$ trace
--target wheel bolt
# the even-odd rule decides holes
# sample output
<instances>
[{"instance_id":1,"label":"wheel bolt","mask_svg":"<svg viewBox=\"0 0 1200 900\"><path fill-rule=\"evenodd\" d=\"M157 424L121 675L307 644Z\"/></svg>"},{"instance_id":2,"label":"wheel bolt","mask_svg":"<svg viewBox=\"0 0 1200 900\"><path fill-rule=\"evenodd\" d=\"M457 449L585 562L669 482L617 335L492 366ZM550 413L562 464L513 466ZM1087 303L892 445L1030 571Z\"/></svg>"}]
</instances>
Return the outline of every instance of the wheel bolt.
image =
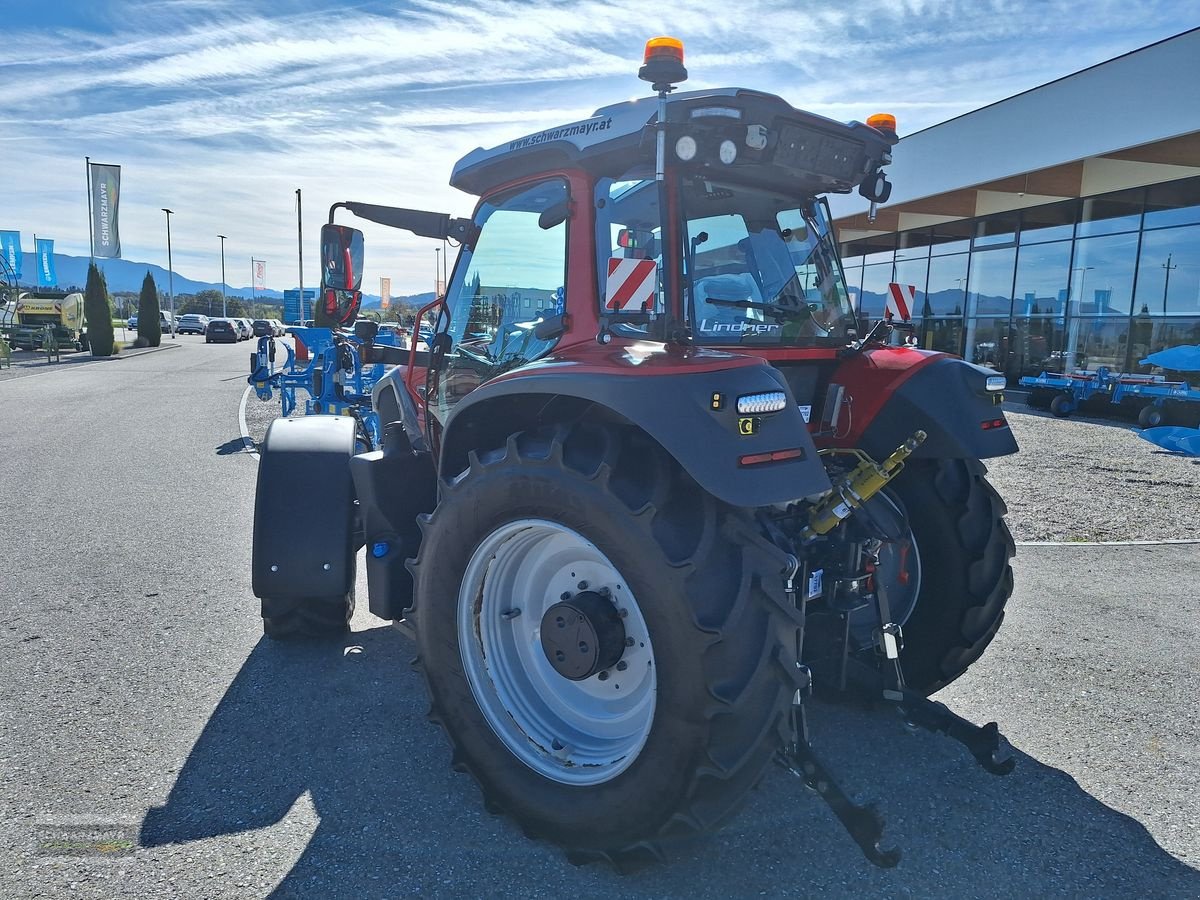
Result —
<instances>
[{"instance_id":1,"label":"wheel bolt","mask_svg":"<svg viewBox=\"0 0 1200 900\"><path fill-rule=\"evenodd\" d=\"M555 621L558 628L565 628L566 622L563 616L557 616Z\"/></svg>"},{"instance_id":2,"label":"wheel bolt","mask_svg":"<svg viewBox=\"0 0 1200 900\"><path fill-rule=\"evenodd\" d=\"M630 647L634 646L635 642L632 637L627 637L625 640L625 646Z\"/></svg>"},{"instance_id":3,"label":"wheel bolt","mask_svg":"<svg viewBox=\"0 0 1200 900\"><path fill-rule=\"evenodd\" d=\"M555 651L555 656L557 661L562 662L565 660L565 654L561 650Z\"/></svg>"},{"instance_id":4,"label":"wheel bolt","mask_svg":"<svg viewBox=\"0 0 1200 900\"><path fill-rule=\"evenodd\" d=\"M628 615L628 610L623 608L618 610L619 616L622 618L626 618Z\"/></svg>"},{"instance_id":5,"label":"wheel bolt","mask_svg":"<svg viewBox=\"0 0 1200 900\"><path fill-rule=\"evenodd\" d=\"M597 674L598 680L603 681L607 681L610 676L608 670L603 670Z\"/></svg>"},{"instance_id":6,"label":"wheel bolt","mask_svg":"<svg viewBox=\"0 0 1200 900\"><path fill-rule=\"evenodd\" d=\"M628 667L627 661L621 660L616 664L616 669L619 671L625 671Z\"/></svg>"},{"instance_id":7,"label":"wheel bolt","mask_svg":"<svg viewBox=\"0 0 1200 900\"><path fill-rule=\"evenodd\" d=\"M606 586L602 586L598 591L599 595L605 598L611 598L611 592L610 588Z\"/></svg>"},{"instance_id":8,"label":"wheel bolt","mask_svg":"<svg viewBox=\"0 0 1200 900\"><path fill-rule=\"evenodd\" d=\"M564 592L560 594L560 600L563 601L569 600L572 596L570 592Z\"/></svg>"},{"instance_id":9,"label":"wheel bolt","mask_svg":"<svg viewBox=\"0 0 1200 900\"><path fill-rule=\"evenodd\" d=\"M582 591L583 590L587 590L588 586L588 582L585 580L581 580L578 584L578 589Z\"/></svg>"},{"instance_id":10,"label":"wheel bolt","mask_svg":"<svg viewBox=\"0 0 1200 900\"><path fill-rule=\"evenodd\" d=\"M578 646L581 653L588 654L588 646L586 642L580 642Z\"/></svg>"}]
</instances>

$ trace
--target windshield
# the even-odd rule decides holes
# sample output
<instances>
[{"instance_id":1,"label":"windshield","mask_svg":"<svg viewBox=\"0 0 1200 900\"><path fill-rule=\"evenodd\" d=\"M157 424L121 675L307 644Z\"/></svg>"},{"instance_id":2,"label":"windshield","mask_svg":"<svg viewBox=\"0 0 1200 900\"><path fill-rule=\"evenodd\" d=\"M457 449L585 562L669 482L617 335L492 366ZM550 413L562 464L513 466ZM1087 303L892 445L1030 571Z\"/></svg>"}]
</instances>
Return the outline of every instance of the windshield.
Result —
<instances>
[{"instance_id":1,"label":"windshield","mask_svg":"<svg viewBox=\"0 0 1200 900\"><path fill-rule=\"evenodd\" d=\"M698 179L681 185L685 222L685 292L694 340L704 344L841 345L847 341L847 330L856 327L824 204L813 201L798 205L795 200L757 188Z\"/></svg>"}]
</instances>

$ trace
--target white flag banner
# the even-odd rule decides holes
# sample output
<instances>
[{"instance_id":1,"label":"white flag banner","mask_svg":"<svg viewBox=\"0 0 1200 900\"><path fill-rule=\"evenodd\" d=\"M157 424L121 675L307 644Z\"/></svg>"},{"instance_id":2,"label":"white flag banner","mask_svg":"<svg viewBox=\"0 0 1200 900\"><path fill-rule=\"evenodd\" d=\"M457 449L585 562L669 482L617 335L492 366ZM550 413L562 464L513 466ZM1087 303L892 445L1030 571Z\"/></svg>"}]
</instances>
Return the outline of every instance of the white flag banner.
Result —
<instances>
[{"instance_id":1,"label":"white flag banner","mask_svg":"<svg viewBox=\"0 0 1200 900\"><path fill-rule=\"evenodd\" d=\"M257 260L253 260L253 287L257 290L265 290L265 261Z\"/></svg>"}]
</instances>

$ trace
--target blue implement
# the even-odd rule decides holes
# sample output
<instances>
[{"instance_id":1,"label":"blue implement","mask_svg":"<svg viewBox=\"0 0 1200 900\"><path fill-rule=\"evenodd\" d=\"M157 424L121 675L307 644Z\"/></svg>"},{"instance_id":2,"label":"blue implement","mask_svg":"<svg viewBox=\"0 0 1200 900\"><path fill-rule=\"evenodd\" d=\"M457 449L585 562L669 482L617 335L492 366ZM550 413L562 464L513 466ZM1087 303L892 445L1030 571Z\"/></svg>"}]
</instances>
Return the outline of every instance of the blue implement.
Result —
<instances>
[{"instance_id":1,"label":"blue implement","mask_svg":"<svg viewBox=\"0 0 1200 900\"><path fill-rule=\"evenodd\" d=\"M1175 426L1164 426L1135 431L1138 436L1165 450L1193 457L1200 457L1200 429Z\"/></svg>"}]
</instances>

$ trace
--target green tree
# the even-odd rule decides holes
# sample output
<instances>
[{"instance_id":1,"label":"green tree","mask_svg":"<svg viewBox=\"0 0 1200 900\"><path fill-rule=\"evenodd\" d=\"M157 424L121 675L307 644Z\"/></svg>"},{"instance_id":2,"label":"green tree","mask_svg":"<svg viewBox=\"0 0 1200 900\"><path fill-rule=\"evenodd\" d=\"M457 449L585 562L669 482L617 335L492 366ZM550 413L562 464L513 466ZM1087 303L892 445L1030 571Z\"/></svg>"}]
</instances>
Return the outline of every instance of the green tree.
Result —
<instances>
[{"instance_id":1,"label":"green tree","mask_svg":"<svg viewBox=\"0 0 1200 900\"><path fill-rule=\"evenodd\" d=\"M162 336L159 312L160 308L160 303L155 282L150 272L147 271L140 292L138 304L138 340L148 346L155 347L160 345Z\"/></svg>"},{"instance_id":2,"label":"green tree","mask_svg":"<svg viewBox=\"0 0 1200 900\"><path fill-rule=\"evenodd\" d=\"M114 345L114 335L112 323L112 310L105 279L95 263L90 263L84 297L85 316L87 324L87 335L92 355L105 357L113 355Z\"/></svg>"}]
</instances>

